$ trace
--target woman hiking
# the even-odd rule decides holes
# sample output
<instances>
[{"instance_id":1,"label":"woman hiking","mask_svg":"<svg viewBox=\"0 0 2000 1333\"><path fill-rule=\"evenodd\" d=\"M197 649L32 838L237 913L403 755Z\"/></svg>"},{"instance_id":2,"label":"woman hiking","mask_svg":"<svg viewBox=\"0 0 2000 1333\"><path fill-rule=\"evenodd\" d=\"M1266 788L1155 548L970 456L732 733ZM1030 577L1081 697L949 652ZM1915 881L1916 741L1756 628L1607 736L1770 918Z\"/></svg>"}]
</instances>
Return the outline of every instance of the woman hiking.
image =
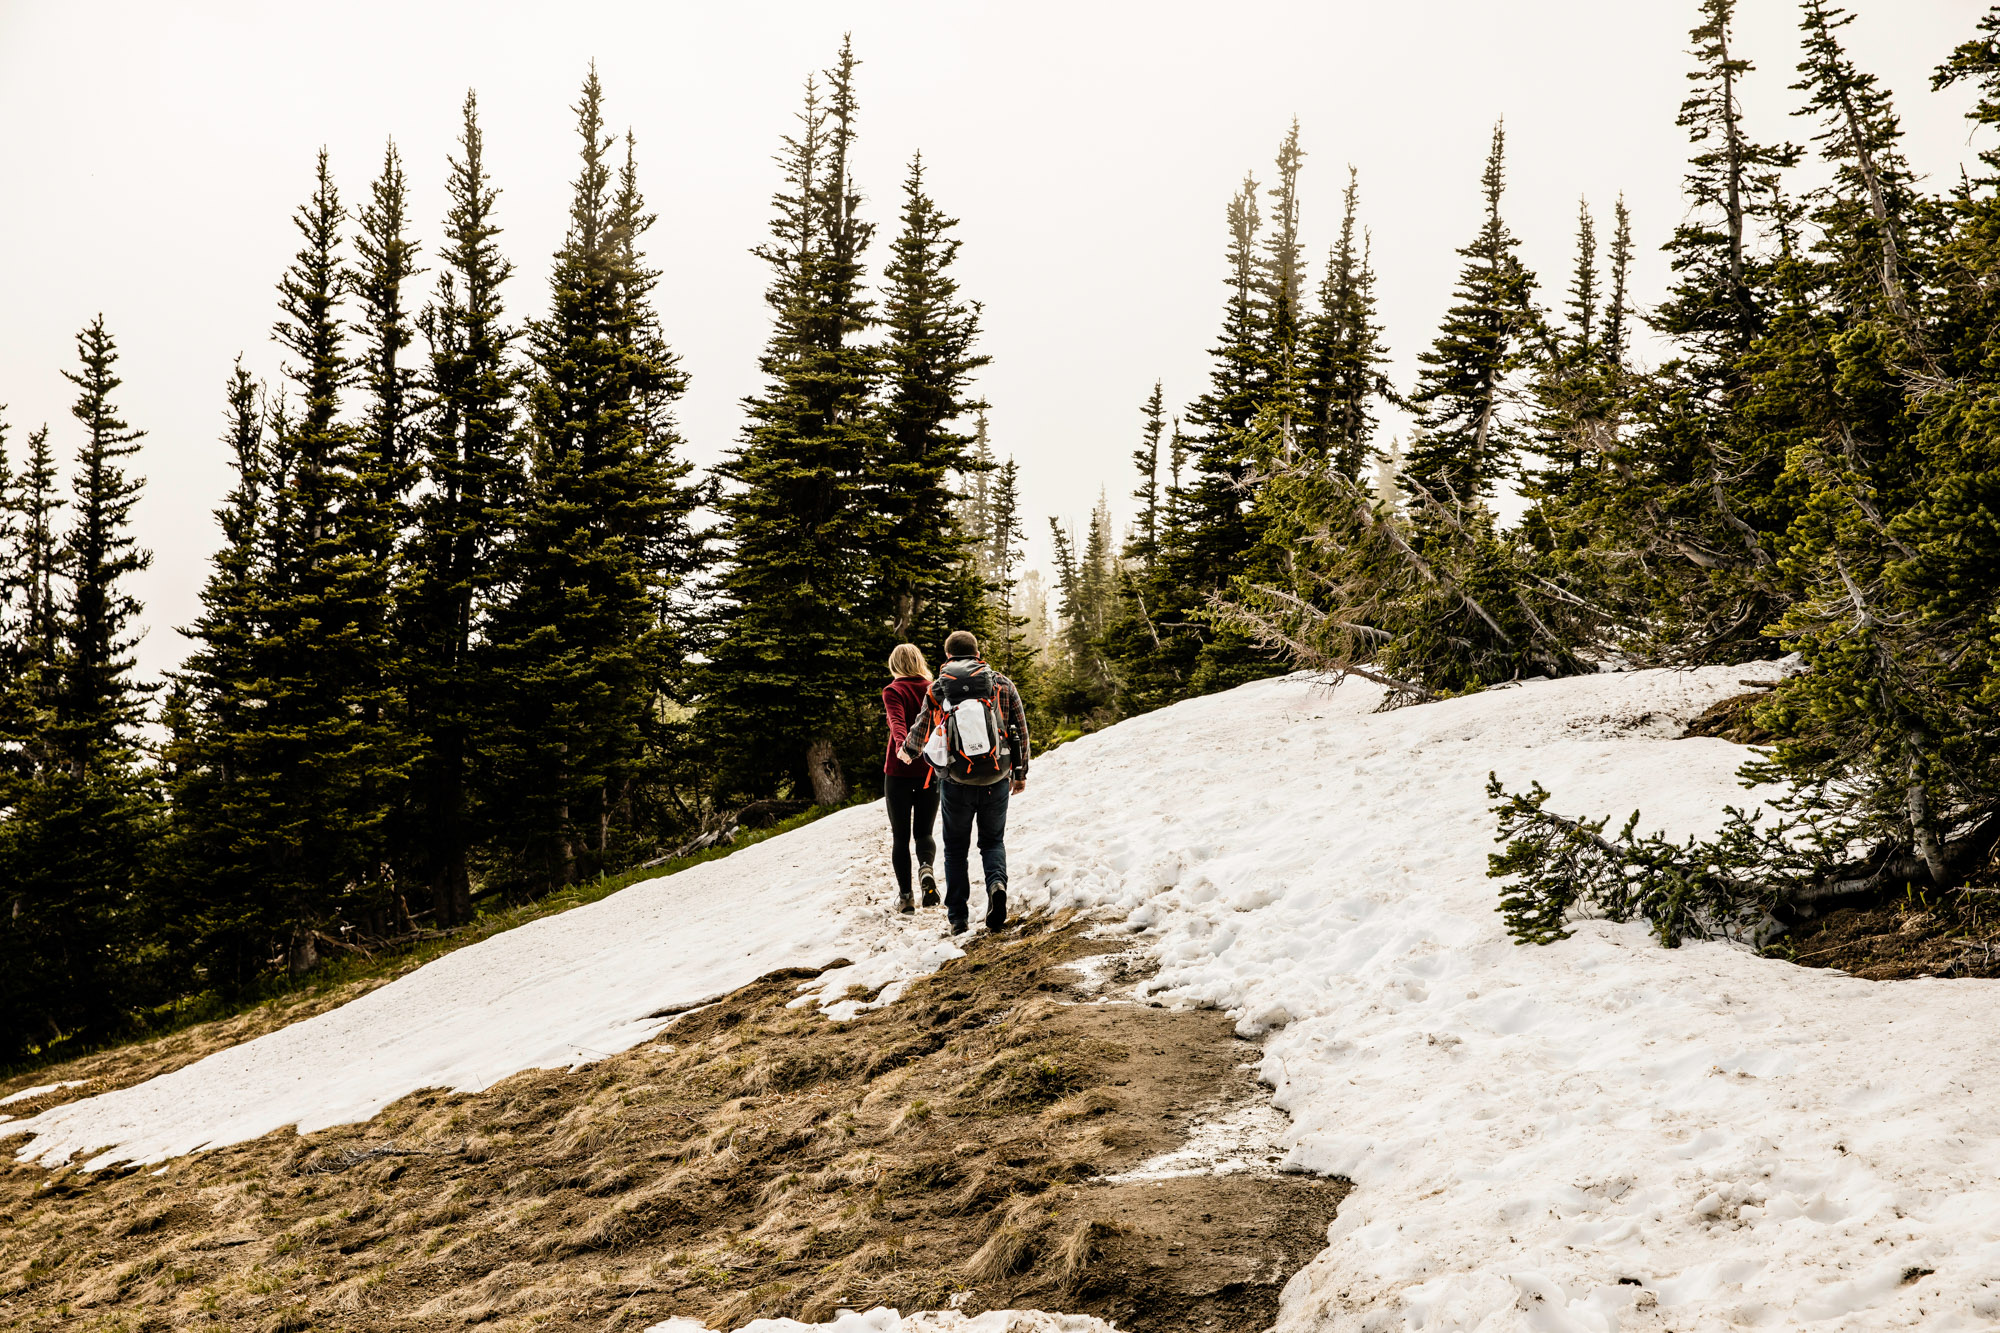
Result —
<instances>
[{"instance_id":1,"label":"woman hiking","mask_svg":"<svg viewBox=\"0 0 2000 1333\"><path fill-rule=\"evenodd\" d=\"M932 908L939 903L933 865L936 847L932 832L939 805L939 785L931 779L930 764L920 757L908 763L898 753L913 724L923 722L932 676L920 648L905 642L892 651L887 664L893 678L881 693L889 734L884 769L884 794L892 832L892 863L898 884L898 910L906 914L916 910L912 892L910 842L914 838L923 905Z\"/></svg>"}]
</instances>

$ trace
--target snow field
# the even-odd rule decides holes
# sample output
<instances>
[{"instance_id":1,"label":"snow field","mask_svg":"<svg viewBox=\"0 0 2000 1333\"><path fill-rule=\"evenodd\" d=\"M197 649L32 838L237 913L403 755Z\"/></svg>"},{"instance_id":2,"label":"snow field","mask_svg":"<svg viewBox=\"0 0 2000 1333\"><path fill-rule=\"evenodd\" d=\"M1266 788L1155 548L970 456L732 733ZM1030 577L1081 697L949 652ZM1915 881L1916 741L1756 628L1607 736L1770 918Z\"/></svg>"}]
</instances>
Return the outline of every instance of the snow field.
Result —
<instances>
[{"instance_id":1,"label":"snow field","mask_svg":"<svg viewBox=\"0 0 2000 1333\"><path fill-rule=\"evenodd\" d=\"M1506 938L1484 859L1494 847L1483 782L1493 769L1514 789L1540 779L1561 812L1626 815L1677 834L1712 831L1725 805L1751 803L1733 775L1746 752L1716 739L1677 739L1686 720L1754 673L1734 666L1690 673L1633 673L1536 684L1378 715L1376 688L1352 681L1331 695L1299 680L1269 682L1138 719L1076 743L1038 797L1063 820L1022 818L1014 878L1063 904L1112 906L1145 932L1160 963L1154 998L1227 1008L1247 1035L1271 1031L1261 1072L1290 1116L1287 1166L1354 1179L1324 1252L1287 1287L1279 1329L1599 1333L1623 1329L1991 1327L2000 1311L2000 1101L1995 1099L1994 983L1976 980L1875 983L1763 959L1723 943L1660 949L1643 926L1581 921L1573 939L1541 949Z\"/></svg>"},{"instance_id":2,"label":"snow field","mask_svg":"<svg viewBox=\"0 0 2000 1333\"><path fill-rule=\"evenodd\" d=\"M31 1135L17 1150L21 1159L54 1166L84 1152L91 1168L118 1161L159 1162L196 1150L250 1140L291 1124L304 1132L365 1119L420 1088L477 1091L523 1069L577 1066L645 1042L669 1020L645 1016L711 1000L780 967L823 965L843 957L929 970L957 950L929 931L883 914L886 834L880 808L866 806L831 815L805 828L462 948L345 1005L138 1085L75 1101L0 1126L0 1137Z\"/></svg>"},{"instance_id":3,"label":"snow field","mask_svg":"<svg viewBox=\"0 0 2000 1333\"><path fill-rule=\"evenodd\" d=\"M1532 949L1506 939L1484 864L1494 829L1483 788L1489 769L1518 789L1539 778L1564 813L1625 815L1677 834L1713 829L1725 804L1748 802L1733 775L1746 752L1716 739L1677 740L1684 723L1754 668L1548 681L1382 714L1374 687L1280 679L1189 702L1082 739L1039 762L1009 821L1016 910L1089 906L1123 918L1159 962L1154 999L1227 1008L1246 1035L1267 1035L1262 1073L1292 1121L1281 1133L1287 1166L1355 1179L1324 1252L1287 1287L1280 1329L1526 1331L1985 1328L2000 1320L2000 1130L1990 981L1869 983L1708 943L1663 951L1640 925L1581 922L1572 940ZM646 1040L660 1025L642 1016L724 992L779 966L853 960L802 988L800 1000L846 1018L956 954L930 915L893 915L880 810L870 806L463 950L342 1008L134 1088L84 1099L6 1125L30 1160L162 1160L200 1146L360 1119L419 1087L478 1088L527 1066L575 1064ZM838 1319L839 1333L1082 1333L1079 1317L869 1313Z\"/></svg>"}]
</instances>

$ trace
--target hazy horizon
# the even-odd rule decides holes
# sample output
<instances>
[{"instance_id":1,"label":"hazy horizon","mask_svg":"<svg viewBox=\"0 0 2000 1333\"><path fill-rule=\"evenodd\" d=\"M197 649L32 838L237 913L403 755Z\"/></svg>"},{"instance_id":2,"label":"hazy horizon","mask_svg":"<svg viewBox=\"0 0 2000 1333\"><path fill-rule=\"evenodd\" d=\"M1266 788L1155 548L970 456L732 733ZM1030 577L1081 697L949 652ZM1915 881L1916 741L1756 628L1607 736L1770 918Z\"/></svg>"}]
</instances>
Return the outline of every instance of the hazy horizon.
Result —
<instances>
[{"instance_id":1,"label":"hazy horizon","mask_svg":"<svg viewBox=\"0 0 2000 1333\"><path fill-rule=\"evenodd\" d=\"M46 421L66 466L80 434L68 414L74 333L101 309L121 348L122 415L149 434L137 469L150 479L135 525L156 561L135 589L147 604L141 666L149 675L178 662L217 534L210 512L226 488L222 386L236 356L275 381L275 283L298 243L289 221L325 144L346 201L359 202L392 135L404 157L427 267L436 248L444 172L466 88L478 89L516 320L541 312L575 166L572 104L588 62L597 61L612 126L636 133L642 185L660 220L648 238L664 329L693 380L679 413L691 460L708 467L732 446L768 326L765 267L748 252L763 238L778 174L771 158L798 108L801 87L851 30L861 64L858 174L877 233L868 268L878 278L910 154L922 150L933 197L961 222L963 291L984 304L993 445L1020 460L1032 563L1045 564L1047 516L1081 521L1104 486L1122 523L1142 402L1158 378L1174 408L1201 392L1221 311L1225 204L1247 169L1262 180L1294 114L1308 155L1301 185L1310 283L1335 232L1347 163L1358 168L1363 222L1371 231L1394 380L1405 389L1442 312L1478 213L1477 175L1494 119L1506 116L1510 169L1504 210L1551 305L1567 284L1578 197L1587 197L1607 237L1612 201L1622 190L1634 215L1637 302L1656 301L1669 276L1659 248L1677 221L1686 140L1673 121L1684 91L1694 4L1609 7L1561 0L1510 8L1443 0L1425 6L1269 5L1247 17L1190 5L1157 6L1128 21L1125 9L973 4L943 12L911 3L698 8L349 5L335 31L253 4L0 4L0 112L16 130L0 147L10 207L0 217L0 390L14 459L27 432ZM1896 93L1911 161L1937 181L1971 158L1964 89L1929 94L1928 72L1973 31L1974 9L1950 0L1875 1L1846 32L1853 58ZM1807 142L1815 128L1794 117L1795 5L1743 0L1736 48L1760 66L1745 90L1750 134Z\"/></svg>"}]
</instances>

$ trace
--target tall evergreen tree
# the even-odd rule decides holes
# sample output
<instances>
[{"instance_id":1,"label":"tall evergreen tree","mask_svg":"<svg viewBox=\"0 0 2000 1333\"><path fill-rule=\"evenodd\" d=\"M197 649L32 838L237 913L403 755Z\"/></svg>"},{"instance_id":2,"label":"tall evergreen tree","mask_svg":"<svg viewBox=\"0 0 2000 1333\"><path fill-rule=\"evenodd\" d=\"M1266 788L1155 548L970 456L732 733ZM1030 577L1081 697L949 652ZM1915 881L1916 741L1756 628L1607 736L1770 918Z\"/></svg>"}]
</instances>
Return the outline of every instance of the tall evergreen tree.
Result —
<instances>
[{"instance_id":1,"label":"tall evergreen tree","mask_svg":"<svg viewBox=\"0 0 2000 1333\"><path fill-rule=\"evenodd\" d=\"M1617 422L1614 401L1623 385L1617 362L1607 347L1600 293L1602 285L1595 224L1586 201L1580 200L1575 262L1565 304L1566 319L1561 327L1542 327L1534 353L1535 443L1539 462L1524 468L1526 490L1539 500L1565 493L1583 469L1595 467L1612 451ZM1539 512L1530 527L1539 527L1546 515Z\"/></svg>"},{"instance_id":2,"label":"tall evergreen tree","mask_svg":"<svg viewBox=\"0 0 2000 1333\"><path fill-rule=\"evenodd\" d=\"M6 645L6 690L0 697L0 735L5 737L6 755L0 778L23 777L54 766L55 759L50 747L60 681L58 672L62 638L59 578L65 566L65 545L58 524L65 503L59 492L57 469L46 425L30 433L22 465L10 480L4 506L12 530L5 563L13 604Z\"/></svg>"},{"instance_id":3,"label":"tall evergreen tree","mask_svg":"<svg viewBox=\"0 0 2000 1333\"><path fill-rule=\"evenodd\" d=\"M1265 396L1277 418L1281 453L1288 457L1296 450L1303 426L1305 368L1301 361L1302 293L1305 269L1300 238L1298 178L1305 156L1299 141L1299 126L1295 117L1277 155L1275 184L1266 192L1271 204L1270 226L1257 257L1257 283L1266 383Z\"/></svg>"},{"instance_id":4,"label":"tall evergreen tree","mask_svg":"<svg viewBox=\"0 0 2000 1333\"><path fill-rule=\"evenodd\" d=\"M713 781L698 744L698 732L687 704L695 689L696 664L713 642L715 589L712 576L715 559L709 534L698 525L698 514L713 508L718 486L713 478L697 478L678 424L677 405L690 383L678 354L669 346L653 296L661 273L649 266L639 243L656 221L639 187L635 136L628 128L613 213L620 265L619 287L630 344L640 354L632 378L644 469L652 499L650 516L635 540L653 619L653 634L645 660L653 704L643 713L640 768L618 810L638 847L665 836L676 841L697 818L701 794Z\"/></svg>"},{"instance_id":5,"label":"tall evergreen tree","mask_svg":"<svg viewBox=\"0 0 2000 1333\"><path fill-rule=\"evenodd\" d=\"M632 172L615 178L611 154L617 141L604 130L601 84L593 67L575 109L581 146L567 232L551 275L551 313L529 326L531 463L507 566L507 597L492 619L493 663L506 691L493 739L487 802L503 882L538 889L611 865L634 830L635 803L647 770L646 738L670 638L660 610L671 594L658 561L663 533L688 506L659 412L681 382L656 337L645 296L652 280L636 249L647 217Z\"/></svg>"},{"instance_id":6,"label":"tall evergreen tree","mask_svg":"<svg viewBox=\"0 0 2000 1333\"><path fill-rule=\"evenodd\" d=\"M1628 301L1628 279L1632 250L1629 212L1621 193L1614 206L1615 225L1610 253L1611 281L1604 314L1602 339L1605 351L1605 359L1615 367L1622 368L1627 364L1630 312Z\"/></svg>"},{"instance_id":7,"label":"tall evergreen tree","mask_svg":"<svg viewBox=\"0 0 2000 1333\"><path fill-rule=\"evenodd\" d=\"M416 436L425 488L415 505L403 600L405 693L415 741L412 802L401 855L427 890L434 918L443 925L465 920L471 912L469 855L475 836L471 788L497 685L485 673L484 632L500 575L501 554L520 480L520 449L516 426L518 376L507 355L517 332L507 325L502 290L513 268L500 252L494 212L498 194L486 171L476 96L469 90L463 104L458 153L449 160L444 238L437 294L419 321L429 346L430 417Z\"/></svg>"},{"instance_id":8,"label":"tall evergreen tree","mask_svg":"<svg viewBox=\"0 0 2000 1333\"><path fill-rule=\"evenodd\" d=\"M1468 503L1486 498L1513 465L1520 434L1511 408L1511 376L1521 366L1521 341L1533 333L1538 319L1531 301L1535 280L1516 255L1519 242L1503 220L1500 206L1504 185L1504 127L1496 124L1482 177L1484 219L1477 237L1458 252L1464 260L1451 308L1432 347L1419 356L1422 367L1411 403L1419 412L1425 433L1410 451L1404 475L1450 502Z\"/></svg>"},{"instance_id":9,"label":"tall evergreen tree","mask_svg":"<svg viewBox=\"0 0 2000 1333\"><path fill-rule=\"evenodd\" d=\"M280 944L294 975L317 964L319 940L343 923L386 924L385 823L399 795L405 762L390 679L388 560L380 551L373 449L363 434L340 419L342 390L353 373L340 313L350 285L340 242L346 215L322 150L312 195L293 217L303 245L279 285L281 316L274 335L291 357L285 368L297 404L277 431L268 463L269 511L257 604L262 624L241 732L230 741L258 798L245 803L214 878L222 915L239 927L223 944L217 962L224 985L248 980L270 941Z\"/></svg>"},{"instance_id":10,"label":"tall evergreen tree","mask_svg":"<svg viewBox=\"0 0 2000 1333\"><path fill-rule=\"evenodd\" d=\"M1700 24L1692 30L1695 86L1677 118L1694 148L1682 189L1689 204L1667 245L1675 282L1648 322L1676 344L1677 354L1660 368L1629 450L1612 461L1621 475L1611 496L1590 507L1587 524L1606 533L1607 544L1641 554L1621 583L1631 584L1635 616L1656 629L1634 647L1684 660L1731 660L1762 654L1766 645L1758 629L1775 617L1783 600L1772 548L1789 517L1777 484L1799 425L1771 414L1754 426L1742 410L1750 403L1753 351L1775 317L1784 317L1782 288L1807 270L1760 244L1759 228L1782 226L1779 178L1799 157L1793 145L1758 143L1743 127L1740 88L1754 68L1733 47L1734 0L1703 0Z\"/></svg>"},{"instance_id":11,"label":"tall evergreen tree","mask_svg":"<svg viewBox=\"0 0 2000 1333\"><path fill-rule=\"evenodd\" d=\"M1142 444L1132 455L1140 480L1132 496L1139 504L1138 517L1124 553L1148 571L1158 557L1160 546L1161 497L1160 491L1161 439L1165 429L1162 382L1156 380L1150 395L1141 409L1143 423Z\"/></svg>"},{"instance_id":12,"label":"tall evergreen tree","mask_svg":"<svg viewBox=\"0 0 2000 1333\"><path fill-rule=\"evenodd\" d=\"M82 776L102 762L121 763L129 751L132 730L140 720L146 692L133 677L133 621L140 608L126 581L150 566L152 553L139 548L130 533L131 513L143 487L143 479L127 475L123 463L137 453L144 432L134 431L119 417L110 396L122 383L115 373L117 350L100 314L77 336L80 370L63 374L79 391L71 412L86 432L73 479L74 519L65 543L65 568L70 588L64 613L66 642L53 740L63 768Z\"/></svg>"},{"instance_id":13,"label":"tall evergreen tree","mask_svg":"<svg viewBox=\"0 0 2000 1333\"><path fill-rule=\"evenodd\" d=\"M952 425L986 405L971 398L971 379L991 358L974 351L980 308L961 299L953 269L961 242L951 234L957 220L944 215L925 192L921 155L916 155L906 175L900 228L884 271L882 322L886 330L882 454L874 469L882 521L874 579L890 641L914 638L935 642L976 615L983 596L964 536L952 521L950 478L979 466L966 450L971 440Z\"/></svg>"},{"instance_id":14,"label":"tall evergreen tree","mask_svg":"<svg viewBox=\"0 0 2000 1333\"><path fill-rule=\"evenodd\" d=\"M995 462L985 408L981 408L976 414L968 457L969 463L961 478L961 489L954 506L954 513L960 530L971 543L980 577L990 582L994 579L997 563L993 543L994 519L994 474L999 465Z\"/></svg>"},{"instance_id":15,"label":"tall evergreen tree","mask_svg":"<svg viewBox=\"0 0 2000 1333\"><path fill-rule=\"evenodd\" d=\"M1310 451L1350 479L1358 479L1373 453L1372 442L1377 423L1375 400L1394 397L1381 368L1387 354L1377 313L1368 235L1358 228L1358 174L1350 166L1339 239L1329 256L1318 292L1318 307L1305 327L1301 357L1304 364L1307 435Z\"/></svg>"},{"instance_id":16,"label":"tall evergreen tree","mask_svg":"<svg viewBox=\"0 0 2000 1333\"><path fill-rule=\"evenodd\" d=\"M862 291L860 257L873 228L861 219L849 164L856 127L852 45L844 41L824 99L816 81L809 80L797 132L783 140L784 185L774 197L771 238L754 252L773 270L765 298L773 313L773 329L760 362L767 386L745 403L750 424L721 472L734 486L720 500L730 561L721 583L730 602L706 678L703 713L724 752L725 782L740 791L769 792L780 784L823 805L838 804L848 792L844 766L865 754L865 684L875 673L861 577L875 527L868 470L879 449L870 401L879 369L873 351L855 340L872 322L872 308Z\"/></svg>"},{"instance_id":17,"label":"tall evergreen tree","mask_svg":"<svg viewBox=\"0 0 2000 1333\"><path fill-rule=\"evenodd\" d=\"M1189 408L1188 419L1195 429L1192 476L1184 494L1184 536L1188 554L1183 570L1199 587L1206 583L1201 570L1214 571L1247 551L1254 541L1247 525L1249 461L1242 456L1242 433L1249 427L1267 388L1268 361L1264 354L1271 341L1258 295L1258 237L1261 227L1255 178L1248 175L1228 207L1227 296L1221 337L1213 350L1209 389Z\"/></svg>"},{"instance_id":18,"label":"tall evergreen tree","mask_svg":"<svg viewBox=\"0 0 2000 1333\"><path fill-rule=\"evenodd\" d=\"M216 515L224 539L200 594L202 613L183 632L196 646L173 676L168 712L170 731L163 764L169 792L168 853L164 879L173 885L167 937L177 954L200 968L208 981L225 991L253 978L272 925L255 883L263 865L259 852L238 845L245 832L262 829L275 793L269 743L259 716L270 702L261 674L267 665L265 599L275 595L269 562L276 536L267 528L274 466L259 387L239 358L227 387L227 424L223 437L236 481Z\"/></svg>"},{"instance_id":19,"label":"tall evergreen tree","mask_svg":"<svg viewBox=\"0 0 2000 1333\"><path fill-rule=\"evenodd\" d=\"M4 694L12 674L12 664L18 649L19 624L25 598L25 568L18 556L22 524L15 493L15 475L6 444L10 430L5 418L5 405L0 403L0 694Z\"/></svg>"},{"instance_id":20,"label":"tall evergreen tree","mask_svg":"<svg viewBox=\"0 0 2000 1333\"><path fill-rule=\"evenodd\" d=\"M987 619L984 649L987 660L1016 683L1027 708L1038 707L1042 690L1040 665L1028 634L1032 623L1021 607L1021 565L1026 531L1019 498L1019 463L1011 457L996 469L991 488L991 520L989 533L991 609Z\"/></svg>"},{"instance_id":21,"label":"tall evergreen tree","mask_svg":"<svg viewBox=\"0 0 2000 1333\"><path fill-rule=\"evenodd\" d=\"M414 480L415 447L411 419L421 411L418 368L406 354L414 338L414 313L407 302L408 285L424 271L415 264L420 247L407 234L407 180L393 140L386 146L381 173L371 185L369 202L359 211L355 249L358 260L345 280L361 315L351 326L360 343L353 368L362 396L357 466L365 475L350 507L358 539L367 555L386 566L395 554L396 542L407 521L408 492Z\"/></svg>"},{"instance_id":22,"label":"tall evergreen tree","mask_svg":"<svg viewBox=\"0 0 2000 1333\"><path fill-rule=\"evenodd\" d=\"M132 622L140 607L124 583L150 563L130 534L130 513L144 483L124 470L143 433L130 429L114 405L116 348L100 315L77 336L80 368L64 374L79 390L71 412L85 431L72 481L74 518L62 542L62 571L68 590L39 633L55 632L54 651L31 666L29 707L15 716L24 727L26 764L0 790L0 882L7 899L0 926L0 1056L19 1056L33 1043L47 1053L71 1037L103 1038L119 1026L122 1011L135 995L154 817L134 735L146 693L132 677ZM30 461L30 526L39 545L53 507L43 490L53 478L40 440ZM49 589L54 562L30 551L30 580Z\"/></svg>"}]
</instances>

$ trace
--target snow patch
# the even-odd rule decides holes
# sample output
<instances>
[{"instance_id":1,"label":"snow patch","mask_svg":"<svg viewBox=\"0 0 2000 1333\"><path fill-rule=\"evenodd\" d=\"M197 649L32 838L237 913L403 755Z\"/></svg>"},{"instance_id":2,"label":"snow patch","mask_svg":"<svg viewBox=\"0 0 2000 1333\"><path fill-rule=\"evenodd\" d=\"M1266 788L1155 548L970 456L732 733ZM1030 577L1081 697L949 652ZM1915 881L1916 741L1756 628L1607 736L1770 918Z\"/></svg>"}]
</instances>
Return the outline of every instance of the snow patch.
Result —
<instances>
[{"instance_id":1,"label":"snow patch","mask_svg":"<svg viewBox=\"0 0 2000 1333\"><path fill-rule=\"evenodd\" d=\"M1283 1166L1289 1119L1265 1098L1260 1097L1246 1102L1212 1107L1196 1118L1183 1145L1120 1173L1099 1178L1102 1184L1120 1184L1208 1175L1277 1174Z\"/></svg>"},{"instance_id":2,"label":"snow patch","mask_svg":"<svg viewBox=\"0 0 2000 1333\"><path fill-rule=\"evenodd\" d=\"M905 1317L892 1308L877 1307L866 1312L840 1311L832 1321L810 1325L789 1319L760 1319L742 1327L739 1333L1117 1333L1113 1325L1087 1315L1049 1313L1041 1311L997 1310L969 1316L957 1311L920 1312ZM706 1326L691 1319L675 1318L650 1326L643 1333L710 1333Z\"/></svg>"},{"instance_id":3,"label":"snow patch","mask_svg":"<svg viewBox=\"0 0 2000 1333\"><path fill-rule=\"evenodd\" d=\"M0 1098L0 1105L8 1105L31 1099L53 1092L83 1086L91 1080L83 1079L29 1087Z\"/></svg>"},{"instance_id":4,"label":"snow patch","mask_svg":"<svg viewBox=\"0 0 2000 1333\"><path fill-rule=\"evenodd\" d=\"M352 1002L150 1080L0 1125L0 1138L27 1134L19 1159L54 1166L90 1148L89 1169L126 1161L150 1165L191 1151L250 1140L292 1124L302 1133L367 1119L398 1099L426 1087L475 1092L524 1069L575 1067L644 1043L679 1013L787 966L820 966L840 958L894 958L903 968L935 968L936 922L890 912L886 822L878 805L836 813L806 828L459 949Z\"/></svg>"}]
</instances>

